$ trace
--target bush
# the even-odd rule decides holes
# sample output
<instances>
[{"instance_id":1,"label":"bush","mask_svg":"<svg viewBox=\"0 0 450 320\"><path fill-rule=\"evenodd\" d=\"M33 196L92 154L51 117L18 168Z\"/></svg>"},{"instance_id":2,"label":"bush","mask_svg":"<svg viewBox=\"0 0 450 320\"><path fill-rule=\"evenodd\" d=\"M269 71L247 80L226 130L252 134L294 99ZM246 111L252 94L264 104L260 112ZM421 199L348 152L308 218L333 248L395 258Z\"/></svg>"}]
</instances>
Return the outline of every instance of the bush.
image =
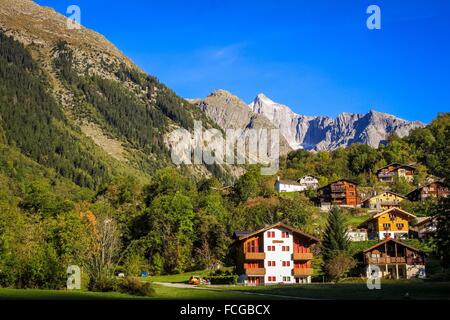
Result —
<instances>
[{"instance_id":1,"label":"bush","mask_svg":"<svg viewBox=\"0 0 450 320\"><path fill-rule=\"evenodd\" d=\"M336 282L345 277L345 276L350 270L356 266L356 262L351 256L344 252L337 255L330 260L325 263L325 269L328 275L332 280Z\"/></svg>"},{"instance_id":2,"label":"bush","mask_svg":"<svg viewBox=\"0 0 450 320\"><path fill-rule=\"evenodd\" d=\"M155 291L153 287L152 287L150 283L140 281L140 279L135 277L125 277L120 280L117 285L117 291L128 294L139 296L153 296L155 295Z\"/></svg>"},{"instance_id":3,"label":"bush","mask_svg":"<svg viewBox=\"0 0 450 320\"><path fill-rule=\"evenodd\" d=\"M117 285L117 281L113 278L106 277L102 277L94 281L92 280L91 280L88 286L89 291L100 292L106 292L115 291Z\"/></svg>"},{"instance_id":4,"label":"bush","mask_svg":"<svg viewBox=\"0 0 450 320\"><path fill-rule=\"evenodd\" d=\"M238 276L236 275L223 275L219 276L213 276L209 277L211 284L226 284L233 285L237 284L238 278Z\"/></svg>"}]
</instances>

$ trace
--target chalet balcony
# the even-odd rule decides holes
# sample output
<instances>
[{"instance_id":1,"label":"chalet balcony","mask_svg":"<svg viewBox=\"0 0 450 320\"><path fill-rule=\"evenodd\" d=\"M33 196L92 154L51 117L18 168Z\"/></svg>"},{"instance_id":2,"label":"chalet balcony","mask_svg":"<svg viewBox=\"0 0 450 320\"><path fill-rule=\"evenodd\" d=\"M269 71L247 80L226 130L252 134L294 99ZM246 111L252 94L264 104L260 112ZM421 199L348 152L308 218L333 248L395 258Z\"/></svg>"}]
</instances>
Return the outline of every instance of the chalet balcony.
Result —
<instances>
[{"instance_id":1,"label":"chalet balcony","mask_svg":"<svg viewBox=\"0 0 450 320\"><path fill-rule=\"evenodd\" d=\"M344 193L332 193L331 196L333 198L345 198L346 196L346 194Z\"/></svg>"},{"instance_id":2,"label":"chalet balcony","mask_svg":"<svg viewBox=\"0 0 450 320\"><path fill-rule=\"evenodd\" d=\"M246 253L245 254L245 260L264 260L265 258L265 253L263 252L248 252Z\"/></svg>"},{"instance_id":3,"label":"chalet balcony","mask_svg":"<svg viewBox=\"0 0 450 320\"><path fill-rule=\"evenodd\" d=\"M395 174L395 172L393 171L389 172L380 172L378 175L379 178L392 178Z\"/></svg>"},{"instance_id":4,"label":"chalet balcony","mask_svg":"<svg viewBox=\"0 0 450 320\"><path fill-rule=\"evenodd\" d=\"M313 258L313 253L293 253L293 260L296 261L305 261L312 260Z\"/></svg>"},{"instance_id":5,"label":"chalet balcony","mask_svg":"<svg viewBox=\"0 0 450 320\"><path fill-rule=\"evenodd\" d=\"M338 193L336 192L345 193L346 191L344 187L331 187L331 192Z\"/></svg>"},{"instance_id":6,"label":"chalet balcony","mask_svg":"<svg viewBox=\"0 0 450 320\"><path fill-rule=\"evenodd\" d=\"M302 276L312 276L313 274L313 269L311 268L294 268L293 271L293 276L297 277Z\"/></svg>"},{"instance_id":7,"label":"chalet balcony","mask_svg":"<svg viewBox=\"0 0 450 320\"><path fill-rule=\"evenodd\" d=\"M264 276L266 273L266 269L264 268L249 268L245 269L245 274L248 276Z\"/></svg>"},{"instance_id":8,"label":"chalet balcony","mask_svg":"<svg viewBox=\"0 0 450 320\"><path fill-rule=\"evenodd\" d=\"M404 257L386 257L374 258L372 257L367 259L367 263L370 264L391 264L406 263L406 258Z\"/></svg>"},{"instance_id":9,"label":"chalet balcony","mask_svg":"<svg viewBox=\"0 0 450 320\"><path fill-rule=\"evenodd\" d=\"M383 201L379 202L381 206L397 206L401 203L398 201Z\"/></svg>"}]
</instances>

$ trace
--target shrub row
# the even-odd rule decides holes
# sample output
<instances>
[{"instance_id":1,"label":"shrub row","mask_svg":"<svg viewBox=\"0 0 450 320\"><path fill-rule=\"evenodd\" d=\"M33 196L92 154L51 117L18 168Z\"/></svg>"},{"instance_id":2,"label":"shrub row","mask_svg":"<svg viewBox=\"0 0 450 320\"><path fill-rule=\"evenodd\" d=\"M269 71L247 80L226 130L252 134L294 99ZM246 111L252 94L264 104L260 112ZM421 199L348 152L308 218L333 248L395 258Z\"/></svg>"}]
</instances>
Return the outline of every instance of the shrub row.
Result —
<instances>
[{"instance_id":1,"label":"shrub row","mask_svg":"<svg viewBox=\"0 0 450 320\"><path fill-rule=\"evenodd\" d=\"M237 284L238 280L238 276L236 275L224 275L222 276L210 276L209 279L212 285L213 284L228 284L233 285Z\"/></svg>"},{"instance_id":2,"label":"shrub row","mask_svg":"<svg viewBox=\"0 0 450 320\"><path fill-rule=\"evenodd\" d=\"M96 283L89 286L89 290L93 291L108 292L113 291L132 295L141 296L155 296L155 291L153 287L152 287L150 283L142 282L139 278L133 277L126 277L117 279L113 278L109 278L102 281L97 281Z\"/></svg>"}]
</instances>

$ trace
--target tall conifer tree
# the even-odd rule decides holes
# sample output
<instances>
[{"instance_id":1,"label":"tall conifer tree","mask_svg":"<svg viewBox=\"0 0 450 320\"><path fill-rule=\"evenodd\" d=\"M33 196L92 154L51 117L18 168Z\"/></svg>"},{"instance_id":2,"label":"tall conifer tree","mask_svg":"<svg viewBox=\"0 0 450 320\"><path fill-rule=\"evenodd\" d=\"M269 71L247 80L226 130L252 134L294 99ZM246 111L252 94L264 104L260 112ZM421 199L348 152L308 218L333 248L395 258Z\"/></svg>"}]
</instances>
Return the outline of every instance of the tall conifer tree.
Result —
<instances>
[{"instance_id":1,"label":"tall conifer tree","mask_svg":"<svg viewBox=\"0 0 450 320\"><path fill-rule=\"evenodd\" d=\"M346 231L344 220L342 216L341 210L335 206L330 210L327 223L327 227L324 234L324 238L322 242L322 250L324 261L327 262L339 253L348 251L349 245L349 240L347 236Z\"/></svg>"}]
</instances>

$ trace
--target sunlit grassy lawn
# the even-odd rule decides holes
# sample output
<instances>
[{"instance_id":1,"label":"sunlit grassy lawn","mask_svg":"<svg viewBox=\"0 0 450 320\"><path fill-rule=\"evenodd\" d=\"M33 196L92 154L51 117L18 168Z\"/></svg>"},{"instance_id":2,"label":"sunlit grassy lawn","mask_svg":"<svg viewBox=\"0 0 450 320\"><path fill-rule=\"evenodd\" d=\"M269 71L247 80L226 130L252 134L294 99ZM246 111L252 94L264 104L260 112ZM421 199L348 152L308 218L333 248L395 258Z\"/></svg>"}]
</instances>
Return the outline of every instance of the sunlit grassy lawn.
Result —
<instances>
[{"instance_id":1,"label":"sunlit grassy lawn","mask_svg":"<svg viewBox=\"0 0 450 320\"><path fill-rule=\"evenodd\" d=\"M143 297L135 296L113 292L101 293L97 292L81 291L50 290L28 289L10 289L0 288L0 300L87 300L135 300L139 299L152 300L177 300L181 299L190 300L219 300L242 299L257 299L262 297L238 292L228 292L208 290L171 288L158 285L153 285L156 292L154 297Z\"/></svg>"},{"instance_id":2,"label":"sunlit grassy lawn","mask_svg":"<svg viewBox=\"0 0 450 320\"><path fill-rule=\"evenodd\" d=\"M371 216L368 214L366 215L357 216L355 215L346 215L345 220L346 224L351 226L356 227L368 219Z\"/></svg>"},{"instance_id":3,"label":"sunlit grassy lawn","mask_svg":"<svg viewBox=\"0 0 450 320\"><path fill-rule=\"evenodd\" d=\"M194 275L202 277L207 277L211 271L207 270L202 270L200 271L196 271L179 274L168 275L156 276L142 277L141 280L147 282L158 282L177 283L186 283L192 275Z\"/></svg>"},{"instance_id":4,"label":"sunlit grassy lawn","mask_svg":"<svg viewBox=\"0 0 450 320\"><path fill-rule=\"evenodd\" d=\"M259 295L249 294L244 292L234 291L234 289L228 290L219 291L204 289L184 289L172 288L156 285L155 286L157 293L157 299L178 300L253 300L257 300L266 299L266 298ZM268 297L267 299L274 299L274 297Z\"/></svg>"},{"instance_id":5,"label":"sunlit grassy lawn","mask_svg":"<svg viewBox=\"0 0 450 320\"><path fill-rule=\"evenodd\" d=\"M5 299L19 299L42 300L93 300L116 299L136 299L141 297L134 296L113 292L102 293L98 292L92 292L81 290L68 291L64 290L51 290L29 289L14 289L0 288L0 300Z\"/></svg>"},{"instance_id":6,"label":"sunlit grassy lawn","mask_svg":"<svg viewBox=\"0 0 450 320\"><path fill-rule=\"evenodd\" d=\"M404 281L396 282L392 281L381 284L381 290L369 290L365 283L320 284L297 285L291 286L261 286L255 287L233 286L221 287L226 289L286 296L290 296L302 298L325 299L340 300L345 299L354 300L403 299L450 299L450 282L442 282L438 283L434 282Z\"/></svg>"},{"instance_id":7,"label":"sunlit grassy lawn","mask_svg":"<svg viewBox=\"0 0 450 320\"><path fill-rule=\"evenodd\" d=\"M316 284L300 285L286 285L249 287L243 286L213 286L205 289L177 288L154 285L155 295L151 297L141 297L112 292L102 293L79 291L24 289L8 289L0 288L0 300L11 299L16 300L20 299L35 300L106 300L117 299L121 300L130 299L171 300L238 300L267 299L280 299L285 300L291 298L343 300L387 300L410 299L414 300L425 299L443 299L450 300L450 282L392 281L382 283L382 290L368 290L365 283ZM258 295L253 293L264 294L266 295Z\"/></svg>"}]
</instances>

